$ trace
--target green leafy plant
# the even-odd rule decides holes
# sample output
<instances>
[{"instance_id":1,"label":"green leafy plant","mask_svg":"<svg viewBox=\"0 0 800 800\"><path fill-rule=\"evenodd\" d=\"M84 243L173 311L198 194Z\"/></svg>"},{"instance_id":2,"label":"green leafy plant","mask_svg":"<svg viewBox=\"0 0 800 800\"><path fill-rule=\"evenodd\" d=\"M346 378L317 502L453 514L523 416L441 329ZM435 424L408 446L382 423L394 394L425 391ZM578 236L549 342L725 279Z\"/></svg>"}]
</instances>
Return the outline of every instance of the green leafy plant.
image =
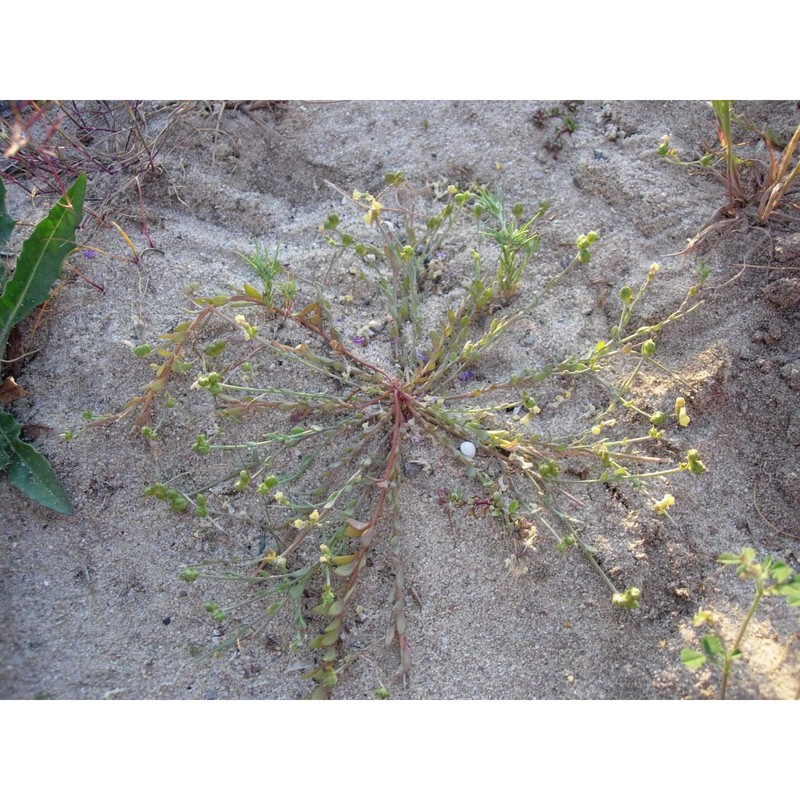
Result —
<instances>
[{"instance_id":1,"label":"green leafy plant","mask_svg":"<svg viewBox=\"0 0 800 800\"><path fill-rule=\"evenodd\" d=\"M688 669L695 670L710 662L721 670L720 699L725 699L732 665L741 657L741 645L748 627L764 597L784 596L789 606L800 606L800 576L789 566L768 556L761 562L756 561L756 551L751 548L744 548L739 554L727 553L720 556L718 560L722 564L735 566L739 579L753 581L755 592L752 602L742 622L735 640L731 646L727 646L719 630L718 616L712 611L702 609L693 617L694 628L710 627L713 633L702 636L700 640L702 650L682 649L681 660Z\"/></svg>"},{"instance_id":2,"label":"green leafy plant","mask_svg":"<svg viewBox=\"0 0 800 800\"><path fill-rule=\"evenodd\" d=\"M797 222L797 218L788 214L788 209L781 209L782 205L800 209L798 203L786 199L797 190L795 183L800 175L800 162L791 165L800 140L800 124L795 130L780 155L776 155L777 144L773 133L768 130L758 133L766 145L769 155L769 164L755 158L743 158L737 155L733 129L734 123L751 132L755 126L735 117L732 101L710 101L716 119L721 152L708 152L698 159L688 162L681 160L675 148L671 147L668 135L663 137L658 148L658 154L667 161L683 166L698 167L716 176L726 184L728 203L714 214L711 219L690 242L687 250L695 247L713 233L724 233L738 226L748 209L754 209L756 222L762 226L772 220ZM744 178L743 169L748 170L748 179Z\"/></svg>"},{"instance_id":3,"label":"green leafy plant","mask_svg":"<svg viewBox=\"0 0 800 800\"><path fill-rule=\"evenodd\" d=\"M48 299L64 260L75 247L75 233L81 219L86 186L86 176L81 176L53 208L47 217L40 222L23 244L12 276L7 281L3 269L0 300L0 354L5 354L10 331L35 308ZM21 427L15 418L7 411L0 411L0 470L5 470L11 483L41 505L64 514L72 514L73 507L58 479L46 459L33 447L20 439ZM5 186L0 180L0 248L7 242L15 224L5 209Z\"/></svg>"},{"instance_id":4,"label":"green leafy plant","mask_svg":"<svg viewBox=\"0 0 800 800\"><path fill-rule=\"evenodd\" d=\"M205 577L242 580L254 587L254 594L235 608L212 604L215 624L233 616L240 621L228 642L241 641L261 630L279 609L291 613L298 634L293 646L306 644L320 656L309 676L317 681L315 696L327 696L354 655L345 652L341 636L362 576L380 543L393 572L386 643L398 642L401 677L410 669L402 547L401 491L408 449L422 441L438 444L478 491L469 501L459 490L439 492L449 516L460 509L496 520L508 533L512 553L506 564L517 575L540 530L553 538L560 551L576 549L600 576L615 607L636 609L642 597L637 586L616 586L586 531L591 527L578 509L587 507L575 495L592 484L626 484L643 492L651 512L666 515L673 496L657 501L645 488L649 481L683 472L699 475L706 469L695 449L678 460L663 444L666 423L682 428L690 422L682 397L673 409L650 408L648 398L634 399L637 380L647 369L666 370L654 357L658 333L698 307L695 286L673 313L648 324L634 322L638 305L658 274L658 264L651 265L639 288L621 287L619 320L604 339L585 351L488 380L478 377L486 353L532 314L546 296L590 262L596 231L578 237L573 258L558 270L540 263L522 293L521 282L536 257L545 204L530 216L487 190L463 191L451 186L439 204L408 186L401 174L391 174L381 194L352 193L366 229L354 232L332 213L319 230L334 252L323 282L337 261L353 283L350 293L337 297L318 284L300 301L299 279L285 271L278 254L259 247L243 258L261 281L212 296L191 295L196 315L163 337L166 346L152 348L154 377L120 414L94 419L91 425L132 417L135 430L151 426L154 402L190 355L200 367L192 388L208 393L221 412L221 423L197 436L192 449L198 458L232 457L232 469L210 484L190 486L184 474L146 491L179 512L194 508L208 525L226 525L225 516L214 508L214 493L231 490L262 539L258 555L190 565L180 575L187 583ZM359 324L351 293L375 286L382 296L387 315ZM596 404L575 406L572 392L584 382ZM283 386L270 378L282 364L292 364L292 378ZM258 438L242 440L241 427L258 418ZM444 291L449 309L430 322Z\"/></svg>"},{"instance_id":5,"label":"green leafy plant","mask_svg":"<svg viewBox=\"0 0 800 800\"><path fill-rule=\"evenodd\" d=\"M566 142L566 137L571 135L576 131L578 126L576 118L577 112L583 101L565 101L557 106L552 106L548 109L542 108L538 109L533 115L532 122L539 128L545 128L549 120L555 121L551 135L546 138L544 145L552 154L553 158L557 158L558 154L563 148Z\"/></svg>"},{"instance_id":6,"label":"green leafy plant","mask_svg":"<svg viewBox=\"0 0 800 800\"><path fill-rule=\"evenodd\" d=\"M739 160L735 157L731 126L731 101L717 101L710 101L718 123L719 137L723 150L726 168L726 182L728 193L728 208L732 210L737 207L745 204L745 198L739 174Z\"/></svg>"}]
</instances>

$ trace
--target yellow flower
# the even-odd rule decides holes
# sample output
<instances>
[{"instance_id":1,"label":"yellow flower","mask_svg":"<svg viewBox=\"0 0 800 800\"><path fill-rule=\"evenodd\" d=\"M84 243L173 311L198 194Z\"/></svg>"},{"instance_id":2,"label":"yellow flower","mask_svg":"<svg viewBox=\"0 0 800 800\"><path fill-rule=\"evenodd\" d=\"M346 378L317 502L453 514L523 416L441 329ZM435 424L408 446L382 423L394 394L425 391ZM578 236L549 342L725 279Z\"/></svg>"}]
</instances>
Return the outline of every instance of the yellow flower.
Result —
<instances>
[{"instance_id":1,"label":"yellow flower","mask_svg":"<svg viewBox=\"0 0 800 800\"><path fill-rule=\"evenodd\" d=\"M715 624L717 617L712 611L700 608L698 612L693 619L693 627L698 628L706 624Z\"/></svg>"},{"instance_id":2,"label":"yellow flower","mask_svg":"<svg viewBox=\"0 0 800 800\"><path fill-rule=\"evenodd\" d=\"M370 209L367 214L363 218L365 223L369 225L374 221L378 220L380 213L383 208L379 201L371 195L366 195L366 199L370 200Z\"/></svg>"},{"instance_id":3,"label":"yellow flower","mask_svg":"<svg viewBox=\"0 0 800 800\"><path fill-rule=\"evenodd\" d=\"M689 417L685 407L685 399L682 397L677 397L675 403L675 412L677 416L678 422L682 427L688 426L690 422L690 417Z\"/></svg>"},{"instance_id":4,"label":"yellow flower","mask_svg":"<svg viewBox=\"0 0 800 800\"><path fill-rule=\"evenodd\" d=\"M653 509L657 514L664 514L668 508L672 507L675 503L675 498L670 494L665 494L663 499L653 504Z\"/></svg>"},{"instance_id":5,"label":"yellow flower","mask_svg":"<svg viewBox=\"0 0 800 800\"><path fill-rule=\"evenodd\" d=\"M249 324L243 314L237 314L234 319L234 321L238 326L242 328L245 341L248 341L257 334L257 327Z\"/></svg>"}]
</instances>

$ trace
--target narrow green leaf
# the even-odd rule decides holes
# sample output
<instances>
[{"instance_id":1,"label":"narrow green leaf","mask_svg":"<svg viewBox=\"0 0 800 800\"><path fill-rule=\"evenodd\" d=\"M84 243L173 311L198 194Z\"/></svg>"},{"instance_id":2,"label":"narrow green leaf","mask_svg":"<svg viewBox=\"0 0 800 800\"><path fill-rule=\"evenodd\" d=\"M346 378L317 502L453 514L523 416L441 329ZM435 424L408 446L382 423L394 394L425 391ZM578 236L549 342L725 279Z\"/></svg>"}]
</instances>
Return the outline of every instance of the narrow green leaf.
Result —
<instances>
[{"instance_id":1,"label":"narrow green leaf","mask_svg":"<svg viewBox=\"0 0 800 800\"><path fill-rule=\"evenodd\" d=\"M302 596L305 586L305 582L299 582L288 589L287 593L288 597L294 599L298 599Z\"/></svg>"},{"instance_id":2,"label":"narrow green leaf","mask_svg":"<svg viewBox=\"0 0 800 800\"><path fill-rule=\"evenodd\" d=\"M737 564L741 561L739 555L731 553L724 553L719 556L717 560L719 563L726 564Z\"/></svg>"},{"instance_id":3,"label":"narrow green leaf","mask_svg":"<svg viewBox=\"0 0 800 800\"><path fill-rule=\"evenodd\" d=\"M706 661L706 656L700 652L684 648L681 652L681 661L688 669L693 670L698 669L704 665Z\"/></svg>"},{"instance_id":4,"label":"narrow green leaf","mask_svg":"<svg viewBox=\"0 0 800 800\"><path fill-rule=\"evenodd\" d=\"M32 446L19 439L20 425L9 412L0 411L0 454L4 454L7 458L5 465L10 483L22 491L30 498L41 505L57 512L68 515L74 513L74 509L65 491L47 460Z\"/></svg>"},{"instance_id":5,"label":"narrow green leaf","mask_svg":"<svg viewBox=\"0 0 800 800\"><path fill-rule=\"evenodd\" d=\"M53 285L58 277L62 262L75 246L74 239L76 230L81 220L86 186L86 176L82 175L52 209L49 215L37 225L30 237L24 242L12 277L6 284L4 293L0 298L0 353L4 351L8 335L12 327L20 321L33 309L48 299Z\"/></svg>"},{"instance_id":6,"label":"narrow green leaf","mask_svg":"<svg viewBox=\"0 0 800 800\"><path fill-rule=\"evenodd\" d=\"M7 213L5 207L5 187L0 179L0 249L6 244L10 238L15 222ZM7 280L7 274L4 265L0 263L0 291L1 293Z\"/></svg>"},{"instance_id":7,"label":"narrow green leaf","mask_svg":"<svg viewBox=\"0 0 800 800\"><path fill-rule=\"evenodd\" d=\"M1 179L0 182L0 249L9 241L13 229L15 225L15 221L8 215L5 205L5 187ZM2 277L0 277L0 285L2 285Z\"/></svg>"}]
</instances>

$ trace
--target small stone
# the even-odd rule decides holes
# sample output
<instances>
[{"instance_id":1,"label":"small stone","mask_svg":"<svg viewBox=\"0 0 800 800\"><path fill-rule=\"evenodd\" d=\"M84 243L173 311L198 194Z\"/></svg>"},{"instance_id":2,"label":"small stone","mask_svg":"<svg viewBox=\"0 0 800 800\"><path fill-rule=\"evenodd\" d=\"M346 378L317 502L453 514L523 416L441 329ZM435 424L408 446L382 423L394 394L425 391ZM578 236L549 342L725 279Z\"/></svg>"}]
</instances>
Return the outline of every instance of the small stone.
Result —
<instances>
[{"instance_id":1,"label":"small stone","mask_svg":"<svg viewBox=\"0 0 800 800\"><path fill-rule=\"evenodd\" d=\"M774 249L776 260L782 264L800 257L800 233L793 233L785 236L778 236L775 241L775 245Z\"/></svg>"},{"instance_id":2,"label":"small stone","mask_svg":"<svg viewBox=\"0 0 800 800\"><path fill-rule=\"evenodd\" d=\"M772 371L773 365L771 361L767 359L761 358L755 359L755 365L762 373L768 374Z\"/></svg>"},{"instance_id":3,"label":"small stone","mask_svg":"<svg viewBox=\"0 0 800 800\"><path fill-rule=\"evenodd\" d=\"M460 445L460 451L465 458L472 460L475 456L477 451L475 446L472 442L466 441Z\"/></svg>"},{"instance_id":4,"label":"small stone","mask_svg":"<svg viewBox=\"0 0 800 800\"><path fill-rule=\"evenodd\" d=\"M413 461L404 461L402 464L402 470L405 477L414 479L413 478L417 477L422 470L422 465Z\"/></svg>"},{"instance_id":5,"label":"small stone","mask_svg":"<svg viewBox=\"0 0 800 800\"><path fill-rule=\"evenodd\" d=\"M796 409L790 417L788 425L786 429L786 436L789 441L796 446L800 446L800 409Z\"/></svg>"},{"instance_id":6,"label":"small stone","mask_svg":"<svg viewBox=\"0 0 800 800\"><path fill-rule=\"evenodd\" d=\"M766 299L781 310L789 310L800 306L800 279L791 277L789 278L780 278L772 282L765 287L763 292Z\"/></svg>"},{"instance_id":7,"label":"small stone","mask_svg":"<svg viewBox=\"0 0 800 800\"><path fill-rule=\"evenodd\" d=\"M781 377L787 381L791 389L796 391L800 391L800 363L796 362L786 364L781 370Z\"/></svg>"},{"instance_id":8,"label":"small stone","mask_svg":"<svg viewBox=\"0 0 800 800\"><path fill-rule=\"evenodd\" d=\"M781 489L787 501L795 507L800 508L800 474L795 471L790 471L785 475L781 481Z\"/></svg>"}]
</instances>

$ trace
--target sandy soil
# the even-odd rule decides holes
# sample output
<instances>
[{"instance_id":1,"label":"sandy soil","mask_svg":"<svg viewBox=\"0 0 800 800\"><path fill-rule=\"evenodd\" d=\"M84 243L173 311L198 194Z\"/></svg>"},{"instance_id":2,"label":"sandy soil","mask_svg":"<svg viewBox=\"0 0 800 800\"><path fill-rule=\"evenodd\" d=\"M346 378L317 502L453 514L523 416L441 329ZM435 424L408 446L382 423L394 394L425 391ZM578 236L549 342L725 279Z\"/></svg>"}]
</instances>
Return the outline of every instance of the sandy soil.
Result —
<instances>
[{"instance_id":1,"label":"sandy soil","mask_svg":"<svg viewBox=\"0 0 800 800\"><path fill-rule=\"evenodd\" d=\"M147 364L132 357L131 344L151 342L184 319L183 287L193 282L218 290L248 278L236 254L257 240L282 247L282 260L301 277L312 278L330 261L317 227L342 201L326 184L374 191L387 171L401 169L416 185L483 182L530 207L547 198L557 217L543 229L542 258L557 260L588 229L601 232L592 263L484 369L535 362L543 355L583 350L613 323L619 286L638 283L653 260L663 266L646 308L653 315L676 308L703 260L711 270L702 308L658 339L661 358L687 383L691 426L671 433L680 452L695 446L710 469L700 480L680 476L663 486L678 498L673 527L647 513L627 513L628 498L598 489L592 497L590 535L628 583L642 587L642 608L628 613L612 608L601 582L575 551L560 556L545 538L527 558L527 573L512 578L505 563L513 549L502 529L463 513L452 525L435 502L436 491L463 481L463 471L424 440L411 455L431 467L404 482L401 509L413 670L406 686L392 682L397 652L382 645L390 576L380 549L359 597L363 621L350 632L350 645L365 648L335 692L336 699L371 698L382 683L398 698L648 699L709 697L719 684L712 672L687 673L679 661L681 647L696 646L690 620L700 606L716 609L730 635L748 608L751 588L715 562L718 554L747 546L798 565L800 393L800 243L794 230L741 228L685 256L675 256L725 201L722 183L663 162L654 151L665 133L683 155L698 154L716 138L712 115L702 102L586 102L575 107L576 131L559 136L559 119L538 119L553 103L425 102L292 102L279 107L222 109L219 103L186 106L158 159L159 171L143 178L143 204L133 192L119 197L111 214L141 252L147 247L141 209L154 247L133 264L118 233L86 224L95 258L76 252L71 262L86 279L69 278L37 327L22 327L29 357L18 379L30 394L12 407L30 436L51 461L75 503L76 515L66 518L39 508L0 480L2 606L0 696L7 698L302 698L313 688L303 676L314 656L288 647L292 634L283 621L227 657L199 662L193 659L222 635L201 606L206 598L233 602L245 589L177 580L182 566L226 550L226 537L141 495L145 485L202 467L187 449L199 430L213 424L213 409L193 406L189 377L172 389L179 403L155 444L128 435L125 424L95 429L65 443L58 434L81 426L81 411L116 412L149 380ZM796 698L800 689L798 613L775 601L762 609L751 629L728 693L735 698ZM740 112L785 134L798 124L795 103L739 103ZM16 220L35 221L47 205L10 187L8 207ZM352 312L354 325L374 316L365 299ZM231 536L254 538L239 521L230 522ZM149 113L154 130L175 109ZM105 191L99 181L89 186L90 204Z\"/></svg>"}]
</instances>

